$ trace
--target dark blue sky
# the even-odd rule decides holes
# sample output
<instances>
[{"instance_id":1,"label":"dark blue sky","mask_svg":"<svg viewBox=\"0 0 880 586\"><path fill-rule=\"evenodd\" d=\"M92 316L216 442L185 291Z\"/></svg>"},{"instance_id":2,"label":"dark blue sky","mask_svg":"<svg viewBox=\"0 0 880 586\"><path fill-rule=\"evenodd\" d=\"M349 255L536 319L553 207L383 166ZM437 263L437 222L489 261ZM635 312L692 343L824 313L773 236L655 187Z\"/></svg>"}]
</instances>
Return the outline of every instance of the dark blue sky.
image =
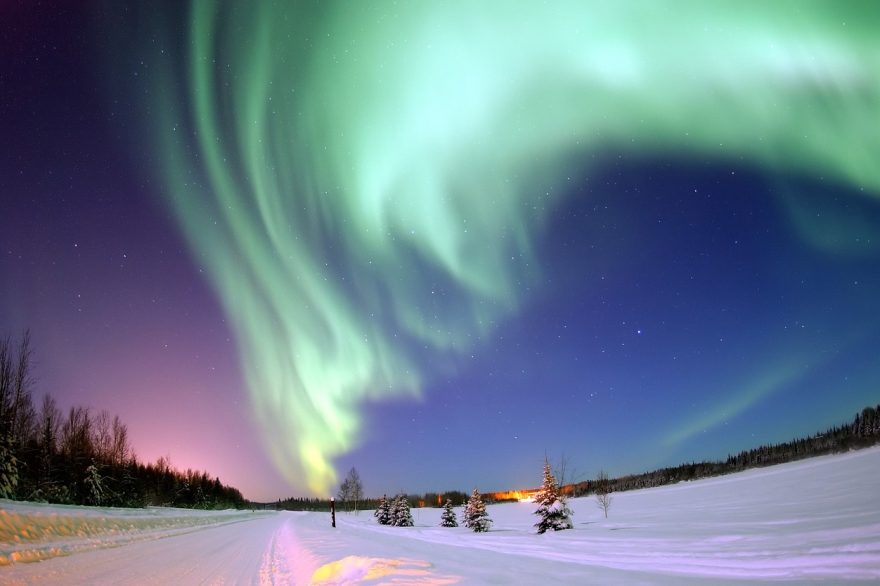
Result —
<instances>
[{"instance_id":1,"label":"dark blue sky","mask_svg":"<svg viewBox=\"0 0 880 586\"><path fill-rule=\"evenodd\" d=\"M411 405L377 406L373 417L397 422L376 435L408 455L430 487L465 468L484 485L519 486L546 452L553 458L567 457L582 476L592 478L601 467L617 475L692 460L723 458L742 449L808 435L844 420L876 398L878 384L874 299L880 285L876 254L866 253L843 259L811 248L798 233L774 191L775 180L749 168L695 161L635 160L625 157L607 162L600 172L586 172L567 205L554 219L542 240L540 255L546 276L517 319L503 325L481 350L461 362L458 373L431 387L426 404L414 410ZM815 211L848 214L876 227L880 221L880 205L831 190L821 195L832 201ZM424 458L425 446L457 452L460 458ZM345 459L353 464L369 457L370 446ZM870 239L862 233L840 234L840 239Z\"/></svg>"}]
</instances>

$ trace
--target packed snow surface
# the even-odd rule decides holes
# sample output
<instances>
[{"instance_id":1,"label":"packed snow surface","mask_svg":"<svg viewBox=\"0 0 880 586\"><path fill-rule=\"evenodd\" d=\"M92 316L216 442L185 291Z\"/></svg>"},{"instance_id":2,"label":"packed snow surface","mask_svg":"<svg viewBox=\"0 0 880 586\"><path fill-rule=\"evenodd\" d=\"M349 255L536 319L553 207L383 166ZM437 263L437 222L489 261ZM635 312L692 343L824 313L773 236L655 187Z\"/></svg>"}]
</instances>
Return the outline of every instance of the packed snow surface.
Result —
<instances>
[{"instance_id":1,"label":"packed snow surface","mask_svg":"<svg viewBox=\"0 0 880 586\"><path fill-rule=\"evenodd\" d=\"M125 510L41 505L0 501L0 584L199 584L203 583L310 584L664 584L775 581L880 581L880 447L647 490L614 494L607 521L593 498L573 499L574 530L535 534L534 502L488 506L493 525L487 534L439 526L442 509L413 509L415 528L378 526L370 512L337 515L337 529L330 528L329 513L263 512L199 512L174 509Z\"/></svg>"}]
</instances>

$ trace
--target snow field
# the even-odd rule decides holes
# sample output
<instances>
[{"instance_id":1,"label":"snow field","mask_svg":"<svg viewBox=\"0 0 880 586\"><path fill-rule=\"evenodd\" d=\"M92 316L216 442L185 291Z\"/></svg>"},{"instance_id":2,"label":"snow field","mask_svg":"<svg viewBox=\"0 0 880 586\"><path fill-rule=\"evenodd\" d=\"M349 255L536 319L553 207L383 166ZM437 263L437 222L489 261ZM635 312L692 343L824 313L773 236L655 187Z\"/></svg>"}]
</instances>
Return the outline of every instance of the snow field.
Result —
<instances>
[{"instance_id":1,"label":"snow field","mask_svg":"<svg viewBox=\"0 0 880 586\"><path fill-rule=\"evenodd\" d=\"M488 506L493 525L489 533L475 533L465 528L439 528L442 509L413 509L414 527L378 526L371 511L337 515L337 529L332 529L328 513L199 512L155 509L141 511L63 507L0 502L0 553L12 563L0 568L0 583L115 584L171 583L332 584L710 584L792 581L880 581L880 447L665 487L615 494L607 521L592 497L571 500L574 529L536 535L535 503L517 503ZM64 557L27 557L48 548L60 548ZM31 559L45 559L39 563L21 563Z\"/></svg>"}]
</instances>

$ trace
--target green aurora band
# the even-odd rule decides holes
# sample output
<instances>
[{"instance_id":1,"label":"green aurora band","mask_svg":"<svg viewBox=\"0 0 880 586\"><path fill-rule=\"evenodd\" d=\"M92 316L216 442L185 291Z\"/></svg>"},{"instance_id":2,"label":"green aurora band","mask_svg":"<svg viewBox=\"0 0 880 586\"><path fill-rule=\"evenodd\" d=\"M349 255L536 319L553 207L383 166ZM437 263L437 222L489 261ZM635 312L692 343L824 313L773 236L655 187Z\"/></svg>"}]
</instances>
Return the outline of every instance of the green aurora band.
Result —
<instances>
[{"instance_id":1,"label":"green aurora band","mask_svg":"<svg viewBox=\"0 0 880 586\"><path fill-rule=\"evenodd\" d=\"M253 409L275 463L293 485L326 496L336 479L332 460L356 446L363 435L363 403L396 396L418 396L423 385L515 311L539 271L532 244L565 190L566 171L583 168L592 153L631 151L648 156L693 156L754 166L793 176L821 176L867 198L880 194L880 43L880 4L869 2L701 2L462 2L245 3L193 1L183 39L166 20L164 41L149 43L158 64L150 74L148 125L162 166L170 202L199 262L204 264L234 328ZM797 375L768 373L768 381ZM752 404L754 391L747 398L725 402Z\"/></svg>"}]
</instances>

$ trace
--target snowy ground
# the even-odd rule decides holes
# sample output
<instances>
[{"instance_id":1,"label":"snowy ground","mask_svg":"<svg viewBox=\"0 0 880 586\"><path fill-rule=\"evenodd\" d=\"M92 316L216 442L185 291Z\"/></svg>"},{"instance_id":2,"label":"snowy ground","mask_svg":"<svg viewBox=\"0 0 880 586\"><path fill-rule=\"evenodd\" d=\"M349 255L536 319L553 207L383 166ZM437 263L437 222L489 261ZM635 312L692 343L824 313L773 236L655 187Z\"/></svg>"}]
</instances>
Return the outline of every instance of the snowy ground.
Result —
<instances>
[{"instance_id":1,"label":"snowy ground","mask_svg":"<svg viewBox=\"0 0 880 586\"><path fill-rule=\"evenodd\" d=\"M438 527L441 509L414 509L415 528L378 527L370 513L337 515L337 529L329 527L329 514L305 513L199 512L163 509L125 510L48 506L0 501L0 565L0 584L199 584L203 583L322 584L664 584L774 581L880 581L880 447L700 481L615 495L607 521L592 499L573 499L575 530L536 536L532 503L489 506L494 528L486 534Z\"/></svg>"}]
</instances>

